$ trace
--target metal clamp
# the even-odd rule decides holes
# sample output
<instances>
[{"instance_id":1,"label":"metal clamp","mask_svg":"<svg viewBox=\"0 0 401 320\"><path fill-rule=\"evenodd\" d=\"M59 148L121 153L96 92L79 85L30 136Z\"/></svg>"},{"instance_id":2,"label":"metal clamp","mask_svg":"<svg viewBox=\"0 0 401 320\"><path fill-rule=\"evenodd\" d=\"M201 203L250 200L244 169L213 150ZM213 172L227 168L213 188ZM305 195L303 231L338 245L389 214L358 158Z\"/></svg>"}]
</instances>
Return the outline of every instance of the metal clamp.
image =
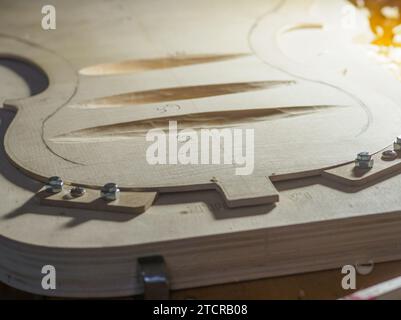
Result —
<instances>
[{"instance_id":1,"label":"metal clamp","mask_svg":"<svg viewBox=\"0 0 401 320\"><path fill-rule=\"evenodd\" d=\"M168 300L170 295L170 284L166 266L163 256L157 255L158 256L141 257L137 259L138 265L138 274L140 281L142 281L144 289L144 300Z\"/></svg>"}]
</instances>

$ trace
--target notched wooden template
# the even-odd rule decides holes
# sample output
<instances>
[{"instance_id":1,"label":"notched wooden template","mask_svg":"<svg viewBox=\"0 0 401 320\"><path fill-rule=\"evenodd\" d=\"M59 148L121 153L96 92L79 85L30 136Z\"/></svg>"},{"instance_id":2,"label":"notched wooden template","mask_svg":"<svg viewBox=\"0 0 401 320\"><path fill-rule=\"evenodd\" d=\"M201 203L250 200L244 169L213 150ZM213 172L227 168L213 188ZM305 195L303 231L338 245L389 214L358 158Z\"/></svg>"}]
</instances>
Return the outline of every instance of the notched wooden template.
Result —
<instances>
[{"instance_id":1,"label":"notched wooden template","mask_svg":"<svg viewBox=\"0 0 401 320\"><path fill-rule=\"evenodd\" d=\"M12 163L34 178L43 181L54 175L62 177L67 184L79 185L95 190L110 181L117 182L124 194L133 196L148 192L150 196L158 192L178 192L211 189L220 192L229 208L275 203L279 201L278 193L271 181L287 180L322 174L327 178L357 186L399 170L399 158L392 163L385 163L376 156L374 169L357 176L352 164L344 165L361 149L376 153L396 131L397 124L388 124L384 114L394 112L399 107L389 100L382 103L380 111L372 106L381 98L372 92L365 100L357 87L351 92L340 88L348 86L342 75L326 75L319 71L315 78L320 81L308 80L308 76L321 68L311 68L286 56L286 37L306 31L328 32L323 24L315 22L299 23L298 16L288 16L287 27L283 28L281 20L261 20L249 35L250 52L233 52L214 54L180 54L162 57L137 59L101 63L76 69L66 60L56 53L31 43L4 36L0 37L0 48L6 48L12 56L24 59L28 51L30 61L44 71L49 79L49 87L39 95L27 99L7 101L6 106L18 110L16 117L8 129L5 140L5 149ZM151 165L144 159L149 142L145 138L150 129L168 130L169 121L177 121L179 130L191 129L197 132L203 129L254 129L254 172L248 176L235 176L236 165ZM47 204L53 203L86 207L92 205L76 200L60 200L57 196L44 198ZM265 63L285 75L278 78L259 71ZM150 81L152 88L135 79L143 77ZM353 51L340 59L357 59ZM127 88L128 79L136 84ZM147 208L147 200L138 207ZM270 45L266 48L266 38L270 39ZM80 92L81 82L86 90ZM237 79L241 69L241 82ZM337 123L342 125L337 131Z\"/></svg>"}]
</instances>

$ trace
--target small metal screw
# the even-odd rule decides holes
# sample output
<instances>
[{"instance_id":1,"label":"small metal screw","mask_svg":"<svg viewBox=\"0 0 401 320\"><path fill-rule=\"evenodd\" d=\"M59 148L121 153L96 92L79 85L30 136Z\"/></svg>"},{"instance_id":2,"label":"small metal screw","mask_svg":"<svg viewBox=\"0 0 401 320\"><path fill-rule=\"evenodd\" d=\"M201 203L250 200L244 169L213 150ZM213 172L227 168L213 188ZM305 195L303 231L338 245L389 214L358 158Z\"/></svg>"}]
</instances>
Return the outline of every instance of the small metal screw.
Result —
<instances>
[{"instance_id":1,"label":"small metal screw","mask_svg":"<svg viewBox=\"0 0 401 320\"><path fill-rule=\"evenodd\" d=\"M56 193L58 193L62 191L63 185L64 184L62 179L60 177L54 176L49 178L48 182L45 187L47 192Z\"/></svg>"},{"instance_id":2,"label":"small metal screw","mask_svg":"<svg viewBox=\"0 0 401 320\"><path fill-rule=\"evenodd\" d=\"M113 183L108 183L104 185L101 190L101 196L104 200L109 201L113 201L118 199L120 191L117 184Z\"/></svg>"},{"instance_id":3,"label":"small metal screw","mask_svg":"<svg viewBox=\"0 0 401 320\"><path fill-rule=\"evenodd\" d=\"M398 156L398 153L392 150L387 150L382 153L382 160L387 161L391 161L395 160Z\"/></svg>"},{"instance_id":4,"label":"small metal screw","mask_svg":"<svg viewBox=\"0 0 401 320\"><path fill-rule=\"evenodd\" d=\"M355 161L355 167L361 169L369 169L373 167L374 160L373 160L371 155L367 152L360 152L357 156L356 160Z\"/></svg>"},{"instance_id":5,"label":"small metal screw","mask_svg":"<svg viewBox=\"0 0 401 320\"><path fill-rule=\"evenodd\" d=\"M401 151L401 136L398 136L395 141L393 145L395 151Z\"/></svg>"},{"instance_id":6,"label":"small metal screw","mask_svg":"<svg viewBox=\"0 0 401 320\"><path fill-rule=\"evenodd\" d=\"M86 192L85 188L77 186L75 187L73 187L70 191L70 195L75 198L83 196Z\"/></svg>"}]
</instances>

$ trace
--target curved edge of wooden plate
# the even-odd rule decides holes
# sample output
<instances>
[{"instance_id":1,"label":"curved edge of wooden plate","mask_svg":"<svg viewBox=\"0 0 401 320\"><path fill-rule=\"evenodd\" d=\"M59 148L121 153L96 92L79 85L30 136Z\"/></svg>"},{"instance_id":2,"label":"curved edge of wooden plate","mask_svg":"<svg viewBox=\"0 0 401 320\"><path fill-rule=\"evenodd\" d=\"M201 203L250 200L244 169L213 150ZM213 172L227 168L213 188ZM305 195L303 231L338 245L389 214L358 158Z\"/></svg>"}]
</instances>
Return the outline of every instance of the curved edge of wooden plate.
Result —
<instances>
[{"instance_id":1,"label":"curved edge of wooden plate","mask_svg":"<svg viewBox=\"0 0 401 320\"><path fill-rule=\"evenodd\" d=\"M17 113L7 128L4 139L4 146L8 159L13 165L26 174L35 179L41 181L46 181L47 177L42 176L33 170L32 171L20 157L26 157L28 151L22 147L20 141L28 137L35 136L42 143L43 141L41 125L32 125L35 121L39 124L44 122L43 116L37 111L36 107L47 108L46 113L51 114L55 112L66 104L75 94L78 84L78 75L68 61L51 51L36 44L10 36L0 34L0 57L10 58L28 63L32 65L42 72L48 79L48 88L36 95L27 98L17 99L8 99L3 103L4 108ZM55 156L50 150L46 149L50 156ZM25 116L30 122L23 121Z\"/></svg>"}]
</instances>

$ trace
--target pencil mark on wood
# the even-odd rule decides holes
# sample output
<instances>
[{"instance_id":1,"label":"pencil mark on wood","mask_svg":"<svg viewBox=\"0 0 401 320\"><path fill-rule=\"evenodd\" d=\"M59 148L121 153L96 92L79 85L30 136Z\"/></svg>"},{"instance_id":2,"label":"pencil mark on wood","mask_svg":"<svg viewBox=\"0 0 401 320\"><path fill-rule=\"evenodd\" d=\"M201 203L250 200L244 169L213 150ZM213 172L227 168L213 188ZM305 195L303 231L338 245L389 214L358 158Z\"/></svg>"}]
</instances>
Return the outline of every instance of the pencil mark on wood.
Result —
<instances>
[{"instance_id":1,"label":"pencil mark on wood","mask_svg":"<svg viewBox=\"0 0 401 320\"><path fill-rule=\"evenodd\" d=\"M247 35L247 40L249 49L254 55L258 59L263 63L270 67L282 72L298 80L319 84L333 88L347 95L355 101L363 110L366 115L366 122L359 132L355 137L359 137L360 136L367 131L373 121L373 117L372 112L365 102L353 93L334 84L332 84L322 80L312 79L307 78L292 71L277 65L272 61L265 58L256 48L254 40L254 34L256 33L256 29L259 27L263 20L268 18L270 15L275 14L287 4L290 3L286 0L280 0L275 7L264 12L259 16L255 19L253 23L249 29Z\"/></svg>"}]
</instances>

